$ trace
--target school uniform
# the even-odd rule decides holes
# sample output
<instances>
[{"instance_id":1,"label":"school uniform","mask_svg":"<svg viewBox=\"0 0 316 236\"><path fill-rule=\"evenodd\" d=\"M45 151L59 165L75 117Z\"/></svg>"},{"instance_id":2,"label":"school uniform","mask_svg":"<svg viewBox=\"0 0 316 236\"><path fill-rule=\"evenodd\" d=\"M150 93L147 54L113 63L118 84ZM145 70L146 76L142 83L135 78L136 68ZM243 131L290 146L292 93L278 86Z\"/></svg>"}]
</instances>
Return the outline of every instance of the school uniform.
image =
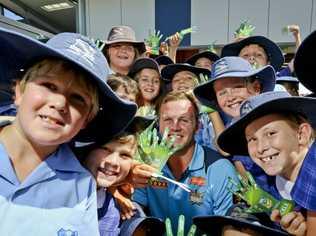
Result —
<instances>
[{"instance_id":1,"label":"school uniform","mask_svg":"<svg viewBox=\"0 0 316 236\"><path fill-rule=\"evenodd\" d=\"M179 181L190 186L191 192L190 194L178 186L168 182L157 182L145 188L140 188L135 191L133 198L136 202L149 209L149 215L158 217L164 220L168 217L171 219L171 222L178 222L178 216L182 214L185 216L185 232L187 232L192 223L192 217L202 215L225 215L228 208L232 206L232 194L228 191L227 186L229 185L228 176L237 181L236 173L234 168L228 160L223 158L218 159L206 168L204 159L205 155L204 150L200 145L196 144L192 160L187 169L183 174ZM167 164L162 170L163 175L167 177L176 180ZM214 158L219 157L218 153L209 149L214 154ZM176 224L173 224L173 231L176 232Z\"/></svg>"},{"instance_id":2,"label":"school uniform","mask_svg":"<svg viewBox=\"0 0 316 236\"><path fill-rule=\"evenodd\" d=\"M11 163L10 158L4 146L0 143L0 235L20 236L21 235L58 235L56 236L69 235L74 236L81 235L99 235L98 230L96 196L96 185L89 173L80 164L70 149L66 144L62 145L44 161L21 183L18 179Z\"/></svg>"}]
</instances>

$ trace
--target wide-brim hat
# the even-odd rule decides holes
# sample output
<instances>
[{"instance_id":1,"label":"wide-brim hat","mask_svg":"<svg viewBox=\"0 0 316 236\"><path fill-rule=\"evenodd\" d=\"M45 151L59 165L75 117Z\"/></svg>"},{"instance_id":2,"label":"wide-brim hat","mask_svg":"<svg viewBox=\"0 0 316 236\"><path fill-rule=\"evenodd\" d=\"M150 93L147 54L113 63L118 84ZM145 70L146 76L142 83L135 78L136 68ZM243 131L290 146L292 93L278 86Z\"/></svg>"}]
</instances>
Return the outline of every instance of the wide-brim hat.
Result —
<instances>
[{"instance_id":1,"label":"wide-brim hat","mask_svg":"<svg viewBox=\"0 0 316 236\"><path fill-rule=\"evenodd\" d=\"M99 100L100 108L95 118L88 124L86 128L80 131L74 138L76 141L85 142L101 141L109 139L124 129L132 119L136 112L137 106L134 104L125 102L116 95L106 83L106 79L109 72L109 68L106 59L102 53L91 40L79 34L73 33L64 33L58 34L52 38L45 44L38 41L28 36L12 31L0 28L0 47L1 53L0 57L2 62L1 69L14 72L19 71L27 65L45 58L58 58L69 62L76 66L86 73L94 84L97 86L99 93ZM4 57L10 59L5 63ZM14 79L12 76L10 79Z\"/></svg>"},{"instance_id":2,"label":"wide-brim hat","mask_svg":"<svg viewBox=\"0 0 316 236\"><path fill-rule=\"evenodd\" d=\"M151 69L156 70L160 77L160 75L159 66L157 62L153 59L149 58L140 58L136 60L131 67L128 74L129 77L134 78L137 73L143 69L148 68L146 69Z\"/></svg>"},{"instance_id":3,"label":"wide-brim hat","mask_svg":"<svg viewBox=\"0 0 316 236\"><path fill-rule=\"evenodd\" d=\"M198 216L200 217L195 217L193 218L193 222L197 227L200 230L204 233L209 233L213 236L221 236L224 226L228 226L230 225L234 227L251 229L258 233L260 233L264 235L274 236L278 236L289 235L285 232L283 232L279 230L262 225L255 222L253 222L240 218L238 218L230 216Z\"/></svg>"},{"instance_id":4,"label":"wide-brim hat","mask_svg":"<svg viewBox=\"0 0 316 236\"><path fill-rule=\"evenodd\" d=\"M173 60L169 57L165 55L161 55L157 57L154 59L159 65L165 65L174 64Z\"/></svg>"},{"instance_id":5,"label":"wide-brim hat","mask_svg":"<svg viewBox=\"0 0 316 236\"><path fill-rule=\"evenodd\" d=\"M316 31L314 31L308 36L304 39L297 51L295 56L294 63L295 72L300 82L308 89L316 93L316 84L314 80L315 76L315 72L316 64L315 60L316 50Z\"/></svg>"},{"instance_id":6,"label":"wide-brim hat","mask_svg":"<svg viewBox=\"0 0 316 236\"><path fill-rule=\"evenodd\" d=\"M218 110L216 95L213 86L214 81L225 78L230 77L246 78L251 77L257 78L260 82L262 86L262 92L273 91L275 84L275 72L272 66L268 65L257 69L253 69L249 62L242 58L234 56L235 57L225 57L215 62L212 66L212 76L210 80L198 86L194 90L194 94L202 104Z\"/></svg>"},{"instance_id":7,"label":"wide-brim hat","mask_svg":"<svg viewBox=\"0 0 316 236\"><path fill-rule=\"evenodd\" d=\"M171 82L173 78L176 73L184 71L188 71L194 74L199 78L199 75L202 74L209 77L211 76L211 72L207 69L196 67L186 63L175 63L177 64L172 64L168 65L161 70L161 74L162 78L168 82Z\"/></svg>"},{"instance_id":8,"label":"wide-brim hat","mask_svg":"<svg viewBox=\"0 0 316 236\"><path fill-rule=\"evenodd\" d=\"M157 116L140 116L136 115L131 122L126 128L125 131L129 133L138 133L143 131L144 130L155 121L156 117Z\"/></svg>"},{"instance_id":9,"label":"wide-brim hat","mask_svg":"<svg viewBox=\"0 0 316 236\"><path fill-rule=\"evenodd\" d=\"M278 45L271 40L263 36L250 36L240 41L225 45L222 50L221 55L221 57L232 56L239 56L240 51L246 46L250 45L251 44L257 44L262 47L265 51L268 57L269 62L270 60L270 65L277 71L280 69L284 62L284 57L282 51Z\"/></svg>"},{"instance_id":10,"label":"wide-brim hat","mask_svg":"<svg viewBox=\"0 0 316 236\"><path fill-rule=\"evenodd\" d=\"M217 61L220 57L216 54L210 51L202 51L204 52L197 53L192 56L185 61L185 63L186 63L190 64L194 66L197 60L201 58L206 58L210 60L212 62L213 62Z\"/></svg>"},{"instance_id":11,"label":"wide-brim hat","mask_svg":"<svg viewBox=\"0 0 316 236\"><path fill-rule=\"evenodd\" d=\"M232 155L248 155L247 144L245 133L245 128L253 121L263 116L274 113L287 113L300 114L307 118L314 129L316 126L316 111L315 107L316 103L316 98L292 96L287 92L267 92L259 95L251 97L247 100L243 102L240 108L240 118L236 120L220 134L217 141L219 146L222 150L231 154Z\"/></svg>"},{"instance_id":12,"label":"wide-brim hat","mask_svg":"<svg viewBox=\"0 0 316 236\"><path fill-rule=\"evenodd\" d=\"M120 43L130 43L136 48L137 48L140 54L144 53L146 50L145 43L142 41L140 41L136 40L136 37L135 32L132 28L128 26L120 25L121 26L116 26L112 27L108 35L107 40L105 40L105 48L109 47L111 44Z\"/></svg>"},{"instance_id":13,"label":"wide-brim hat","mask_svg":"<svg viewBox=\"0 0 316 236\"><path fill-rule=\"evenodd\" d=\"M276 79L276 83L285 82L295 83L298 84L299 82L299 81L296 77L288 76L280 76L278 77L277 75Z\"/></svg>"}]
</instances>

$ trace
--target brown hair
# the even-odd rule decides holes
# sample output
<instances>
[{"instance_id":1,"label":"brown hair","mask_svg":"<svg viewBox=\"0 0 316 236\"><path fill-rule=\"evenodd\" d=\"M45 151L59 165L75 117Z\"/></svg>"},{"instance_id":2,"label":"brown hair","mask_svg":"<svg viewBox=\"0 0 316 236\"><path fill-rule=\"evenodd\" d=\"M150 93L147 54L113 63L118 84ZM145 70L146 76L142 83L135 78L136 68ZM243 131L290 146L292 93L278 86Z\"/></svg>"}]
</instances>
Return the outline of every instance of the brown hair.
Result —
<instances>
[{"instance_id":1,"label":"brown hair","mask_svg":"<svg viewBox=\"0 0 316 236\"><path fill-rule=\"evenodd\" d=\"M107 81L108 85L112 88L113 91L117 91L120 86L123 86L127 94L131 95L131 94L135 96L136 100L139 93L138 87L136 81L135 81L131 78L128 76L117 73L113 75L109 75Z\"/></svg>"},{"instance_id":2,"label":"brown hair","mask_svg":"<svg viewBox=\"0 0 316 236\"><path fill-rule=\"evenodd\" d=\"M50 59L45 59L36 63L29 67L19 83L21 91L24 92L27 83L35 80L40 76L50 72L55 72L64 71L74 73L76 80L72 81L78 83L79 86L87 91L90 97L91 101L92 107L90 108L89 121L93 119L97 113L99 109L99 99L97 86L89 80L89 75L80 68L68 62L64 61L60 59L48 58Z\"/></svg>"}]
</instances>

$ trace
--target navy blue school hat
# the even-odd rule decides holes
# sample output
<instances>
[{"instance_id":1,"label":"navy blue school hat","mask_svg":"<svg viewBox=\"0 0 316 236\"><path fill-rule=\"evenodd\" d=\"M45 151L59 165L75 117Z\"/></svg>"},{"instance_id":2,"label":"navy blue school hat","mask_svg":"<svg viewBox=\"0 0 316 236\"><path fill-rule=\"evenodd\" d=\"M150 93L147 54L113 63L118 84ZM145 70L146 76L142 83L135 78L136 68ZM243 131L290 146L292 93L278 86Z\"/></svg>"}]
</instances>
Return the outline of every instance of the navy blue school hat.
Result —
<instances>
[{"instance_id":1,"label":"navy blue school hat","mask_svg":"<svg viewBox=\"0 0 316 236\"><path fill-rule=\"evenodd\" d=\"M276 79L276 83L285 82L295 83L298 84L299 82L299 81L296 77L288 76L282 76L278 77L277 75Z\"/></svg>"},{"instance_id":2,"label":"navy blue school hat","mask_svg":"<svg viewBox=\"0 0 316 236\"><path fill-rule=\"evenodd\" d=\"M202 233L209 233L213 236L223 236L222 231L225 226L232 226L237 229L250 229L257 233L264 235L275 236L284 236L289 234L278 229L273 228L272 223L267 215L261 214L251 214L244 211L246 207L242 204L237 204L232 207L227 211L226 216L199 216L193 218L193 222Z\"/></svg>"},{"instance_id":3,"label":"navy blue school hat","mask_svg":"<svg viewBox=\"0 0 316 236\"><path fill-rule=\"evenodd\" d=\"M173 60L169 57L165 55L161 55L157 57L154 59L159 65L165 65L174 64Z\"/></svg>"},{"instance_id":4,"label":"navy blue school hat","mask_svg":"<svg viewBox=\"0 0 316 236\"><path fill-rule=\"evenodd\" d=\"M217 101L215 92L213 86L214 81L224 78L230 77L234 77L245 78L252 77L257 78L260 82L262 86L262 92L273 91L275 84L275 72L272 66L268 65L255 70L248 61L240 57L233 56L235 57L226 57L222 58L215 62L212 66L212 75L210 80L201 85L197 86L194 90L195 95L202 104L208 106L212 108L217 109Z\"/></svg>"},{"instance_id":5,"label":"navy blue school hat","mask_svg":"<svg viewBox=\"0 0 316 236\"><path fill-rule=\"evenodd\" d=\"M199 75L202 74L206 76L210 77L211 74L209 70L202 68L196 67L186 63L175 63L177 64L172 64L168 65L161 70L161 74L164 80L168 81L166 82L171 82L175 74L179 72L185 71L189 71L194 74L199 78Z\"/></svg>"},{"instance_id":6,"label":"navy blue school hat","mask_svg":"<svg viewBox=\"0 0 316 236\"><path fill-rule=\"evenodd\" d=\"M228 44L224 46L221 53L221 57L232 56L239 56L240 51L246 46L250 45L251 44L257 44L262 47L265 51L268 57L269 62L270 60L270 65L277 71L280 69L284 62L284 57L282 51L278 45L269 39L263 36L250 36L240 41Z\"/></svg>"},{"instance_id":7,"label":"navy blue school hat","mask_svg":"<svg viewBox=\"0 0 316 236\"><path fill-rule=\"evenodd\" d=\"M90 142L107 140L123 130L129 124L136 112L137 106L134 104L125 102L116 95L107 84L106 81L109 71L109 66L104 56L91 40L79 34L73 33L61 33L56 35L45 44L25 35L6 29L0 28L0 49L1 53L0 57L2 62L1 69L11 72L15 72L19 71L26 66L45 58L58 58L69 62L86 73L99 90L99 100L100 108L98 113L94 119L88 124L86 128L80 131L73 139L81 142ZM7 56L11 57L7 64L4 60ZM10 79L14 79L12 76Z\"/></svg>"},{"instance_id":8,"label":"navy blue school hat","mask_svg":"<svg viewBox=\"0 0 316 236\"><path fill-rule=\"evenodd\" d=\"M137 73L143 69L145 69L146 68L155 70L160 75L159 69L159 65L158 64L154 59L150 58L140 58L136 60L131 67L128 74L129 77L134 78Z\"/></svg>"},{"instance_id":9,"label":"navy blue school hat","mask_svg":"<svg viewBox=\"0 0 316 236\"><path fill-rule=\"evenodd\" d=\"M210 51L202 51L204 52L197 53L193 55L184 62L190 64L194 66L196 62L199 58L206 58L210 60L212 62L213 62L217 61L220 57L216 54Z\"/></svg>"},{"instance_id":10,"label":"navy blue school hat","mask_svg":"<svg viewBox=\"0 0 316 236\"><path fill-rule=\"evenodd\" d=\"M231 154L232 155L248 155L247 143L244 131L247 126L253 121L263 116L274 113L287 113L300 114L307 118L313 127L316 128L316 111L315 107L316 103L316 98L292 96L287 92L267 92L249 98L241 104L240 111L240 118L236 120L220 134L217 141L219 146L222 150Z\"/></svg>"},{"instance_id":11,"label":"navy blue school hat","mask_svg":"<svg viewBox=\"0 0 316 236\"><path fill-rule=\"evenodd\" d=\"M316 49L316 31L314 31L308 36L304 39L297 51L295 56L294 63L295 72L300 82L308 89L315 93L316 93L316 84L314 80L315 76L315 71L316 65L315 61Z\"/></svg>"}]
</instances>

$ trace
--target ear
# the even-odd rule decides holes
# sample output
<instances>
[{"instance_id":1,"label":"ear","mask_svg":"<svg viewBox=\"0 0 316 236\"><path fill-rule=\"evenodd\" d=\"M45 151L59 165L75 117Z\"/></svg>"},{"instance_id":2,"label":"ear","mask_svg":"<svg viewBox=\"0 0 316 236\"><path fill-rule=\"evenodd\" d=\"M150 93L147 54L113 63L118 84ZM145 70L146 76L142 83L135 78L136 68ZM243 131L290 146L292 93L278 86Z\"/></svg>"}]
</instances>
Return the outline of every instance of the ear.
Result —
<instances>
[{"instance_id":1,"label":"ear","mask_svg":"<svg viewBox=\"0 0 316 236\"><path fill-rule=\"evenodd\" d=\"M14 89L15 91L14 103L18 108L21 103L23 94L23 92L21 90L20 81L17 81Z\"/></svg>"},{"instance_id":2,"label":"ear","mask_svg":"<svg viewBox=\"0 0 316 236\"><path fill-rule=\"evenodd\" d=\"M298 140L300 145L302 146L306 146L308 147L310 145L313 129L309 123L301 123L298 129Z\"/></svg>"}]
</instances>

